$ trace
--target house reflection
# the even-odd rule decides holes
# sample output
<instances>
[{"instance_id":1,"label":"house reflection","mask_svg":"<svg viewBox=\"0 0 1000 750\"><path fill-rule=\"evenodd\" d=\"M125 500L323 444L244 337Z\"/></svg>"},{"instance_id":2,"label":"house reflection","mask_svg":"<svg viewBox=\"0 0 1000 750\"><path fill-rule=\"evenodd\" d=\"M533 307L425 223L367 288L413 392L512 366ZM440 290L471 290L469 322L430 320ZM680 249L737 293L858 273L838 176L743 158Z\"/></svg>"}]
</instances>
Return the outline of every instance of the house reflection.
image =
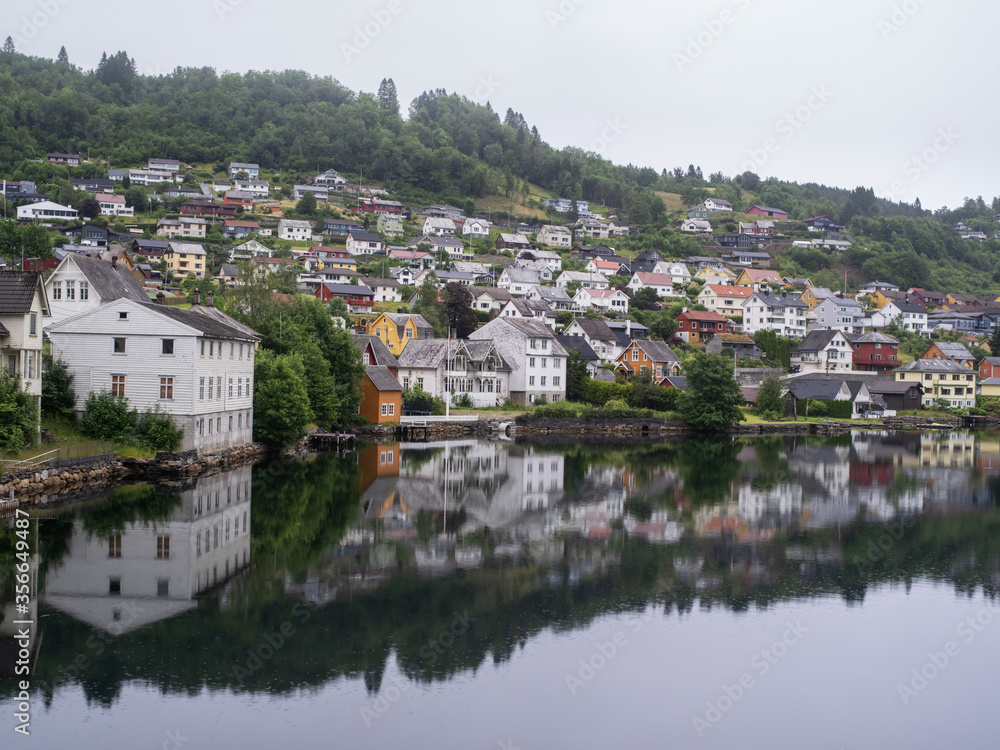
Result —
<instances>
[{"instance_id":1,"label":"house reflection","mask_svg":"<svg viewBox=\"0 0 1000 750\"><path fill-rule=\"evenodd\" d=\"M67 553L56 567L49 571L41 601L43 606L55 608L98 629L117 635L196 609L198 597L225 584L250 564L251 469L250 465L199 479L194 485L177 493L179 498L166 519L148 522L132 521L110 533L90 533L82 516L75 517Z\"/></svg>"}]
</instances>

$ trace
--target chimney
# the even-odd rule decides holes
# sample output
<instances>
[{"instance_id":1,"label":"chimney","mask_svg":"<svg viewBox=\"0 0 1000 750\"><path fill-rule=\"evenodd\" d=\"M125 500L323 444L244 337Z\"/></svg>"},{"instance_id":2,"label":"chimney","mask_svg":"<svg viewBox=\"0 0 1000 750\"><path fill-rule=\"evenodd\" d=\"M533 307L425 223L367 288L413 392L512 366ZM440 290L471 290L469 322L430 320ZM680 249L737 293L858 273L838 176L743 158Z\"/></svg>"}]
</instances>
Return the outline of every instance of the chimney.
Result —
<instances>
[{"instance_id":1,"label":"chimney","mask_svg":"<svg viewBox=\"0 0 1000 750\"><path fill-rule=\"evenodd\" d=\"M156 293L156 304L161 305L165 305L165 293L161 290Z\"/></svg>"},{"instance_id":2,"label":"chimney","mask_svg":"<svg viewBox=\"0 0 1000 750\"><path fill-rule=\"evenodd\" d=\"M214 291L209 291L207 295L206 304L209 307L213 307L214 303Z\"/></svg>"},{"instance_id":3,"label":"chimney","mask_svg":"<svg viewBox=\"0 0 1000 750\"><path fill-rule=\"evenodd\" d=\"M111 264L113 268L116 267L117 263L117 257L116 255L112 255L111 260Z\"/></svg>"},{"instance_id":4,"label":"chimney","mask_svg":"<svg viewBox=\"0 0 1000 750\"><path fill-rule=\"evenodd\" d=\"M193 298L192 305L196 306L200 305L201 301L201 294L200 289L196 288L193 292L192 300Z\"/></svg>"}]
</instances>

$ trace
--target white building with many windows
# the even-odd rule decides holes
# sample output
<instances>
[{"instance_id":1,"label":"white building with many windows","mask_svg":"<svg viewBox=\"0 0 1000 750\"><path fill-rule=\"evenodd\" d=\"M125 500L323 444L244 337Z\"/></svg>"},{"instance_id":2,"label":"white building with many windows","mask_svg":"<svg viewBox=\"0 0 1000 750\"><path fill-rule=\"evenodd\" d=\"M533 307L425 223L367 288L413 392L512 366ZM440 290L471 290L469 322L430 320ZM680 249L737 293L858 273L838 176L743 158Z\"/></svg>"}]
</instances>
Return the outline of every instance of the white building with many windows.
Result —
<instances>
[{"instance_id":1,"label":"white building with many windows","mask_svg":"<svg viewBox=\"0 0 1000 750\"><path fill-rule=\"evenodd\" d=\"M510 367L509 394L512 402L524 405L534 404L543 395L549 403L565 399L567 350L556 340L554 331L543 323L535 320L498 317L478 329L469 336L470 340L492 340L503 361Z\"/></svg>"},{"instance_id":2,"label":"white building with many windows","mask_svg":"<svg viewBox=\"0 0 1000 750\"><path fill-rule=\"evenodd\" d=\"M60 321L48 328L53 358L66 360L73 375L77 409L81 413L89 393L108 389L113 395L124 397L139 410L158 407L172 416L175 425L183 430L180 450L213 451L252 442L254 350L260 336L214 308L197 306L188 311L157 304L146 304L123 298Z\"/></svg>"}]
</instances>

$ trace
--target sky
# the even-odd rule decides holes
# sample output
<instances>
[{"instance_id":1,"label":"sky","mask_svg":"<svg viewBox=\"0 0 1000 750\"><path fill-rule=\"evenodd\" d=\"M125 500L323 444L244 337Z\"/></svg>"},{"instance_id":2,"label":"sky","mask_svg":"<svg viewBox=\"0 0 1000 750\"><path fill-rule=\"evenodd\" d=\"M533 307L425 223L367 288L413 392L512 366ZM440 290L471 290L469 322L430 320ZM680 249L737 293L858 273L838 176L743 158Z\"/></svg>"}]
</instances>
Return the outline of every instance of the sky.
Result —
<instances>
[{"instance_id":1,"label":"sky","mask_svg":"<svg viewBox=\"0 0 1000 750\"><path fill-rule=\"evenodd\" d=\"M668 169L692 164L731 176L748 169L760 175L848 188L871 187L881 197L910 202L919 197L925 209L960 206L965 197L992 199L1000 190L992 176L1000 150L992 131L1000 103L990 90L989 74L1000 56L994 37L1000 18L1000 4L968 0L838 0L711 0L707 2L655 2L651 0L515 0L490 4L453 0L357 0L351 3L245 0L174 0L167 6L103 0L98 10L85 0L6 0L0 38L12 34L19 52L53 58L65 44L72 63L87 70L95 67L103 51L127 50L142 74L165 74L177 67L214 67L220 72L296 69L334 78L352 90L375 92L383 76L395 80L404 116L409 102L422 91L443 88L503 112L512 106L554 147L574 146L598 153L617 163Z\"/></svg>"}]
</instances>

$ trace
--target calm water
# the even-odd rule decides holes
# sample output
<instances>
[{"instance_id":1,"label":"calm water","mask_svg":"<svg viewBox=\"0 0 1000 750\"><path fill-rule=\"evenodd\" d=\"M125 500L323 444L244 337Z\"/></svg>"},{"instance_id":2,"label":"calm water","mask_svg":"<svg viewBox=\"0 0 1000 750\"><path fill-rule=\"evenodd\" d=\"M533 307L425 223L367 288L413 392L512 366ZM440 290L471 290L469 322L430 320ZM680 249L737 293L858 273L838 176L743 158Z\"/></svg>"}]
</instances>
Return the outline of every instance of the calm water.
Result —
<instances>
[{"instance_id":1,"label":"calm water","mask_svg":"<svg viewBox=\"0 0 1000 750\"><path fill-rule=\"evenodd\" d=\"M40 510L31 530L38 543L31 736L3 742L41 748L524 748L924 748L996 747L994 686L1000 662L1000 508L1000 435L952 432L620 445L533 445L468 441L370 446L350 455L277 462L170 486L126 486L71 510ZM0 624L2 731L14 728L10 603Z\"/></svg>"}]
</instances>

